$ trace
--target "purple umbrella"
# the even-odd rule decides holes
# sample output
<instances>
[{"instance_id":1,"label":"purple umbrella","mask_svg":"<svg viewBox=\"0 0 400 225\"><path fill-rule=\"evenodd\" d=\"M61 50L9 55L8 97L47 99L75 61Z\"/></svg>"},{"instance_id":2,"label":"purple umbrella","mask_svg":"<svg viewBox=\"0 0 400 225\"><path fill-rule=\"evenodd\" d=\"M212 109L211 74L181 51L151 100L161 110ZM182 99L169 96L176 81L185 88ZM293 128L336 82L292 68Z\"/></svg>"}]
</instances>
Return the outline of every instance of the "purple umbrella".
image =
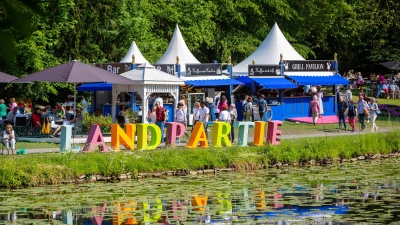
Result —
<instances>
[{"instance_id":1,"label":"purple umbrella","mask_svg":"<svg viewBox=\"0 0 400 225\"><path fill-rule=\"evenodd\" d=\"M389 62L379 63L389 69L394 70L400 70L400 62L396 61L387 61Z\"/></svg>"},{"instance_id":2,"label":"purple umbrella","mask_svg":"<svg viewBox=\"0 0 400 225\"><path fill-rule=\"evenodd\" d=\"M110 72L106 70L91 66L81 62L75 60L70 62L47 69L34 73L13 81L12 83L28 83L36 81L49 82L70 83L74 83L74 111L76 106L76 84L81 83L89 83L104 82L112 84L136 84L137 82Z\"/></svg>"},{"instance_id":3,"label":"purple umbrella","mask_svg":"<svg viewBox=\"0 0 400 225\"><path fill-rule=\"evenodd\" d=\"M8 83L14 80L18 79L19 78L5 73L0 72L0 83Z\"/></svg>"}]
</instances>

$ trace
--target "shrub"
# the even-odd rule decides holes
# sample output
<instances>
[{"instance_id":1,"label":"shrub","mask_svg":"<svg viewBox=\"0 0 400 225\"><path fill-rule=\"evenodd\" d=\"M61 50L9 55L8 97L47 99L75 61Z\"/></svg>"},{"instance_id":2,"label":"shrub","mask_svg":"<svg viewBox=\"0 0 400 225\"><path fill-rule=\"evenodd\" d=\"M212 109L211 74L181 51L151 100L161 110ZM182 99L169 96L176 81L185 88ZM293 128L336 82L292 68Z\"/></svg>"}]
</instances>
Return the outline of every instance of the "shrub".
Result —
<instances>
[{"instance_id":1,"label":"shrub","mask_svg":"<svg viewBox=\"0 0 400 225\"><path fill-rule=\"evenodd\" d=\"M107 115L109 116L98 115L100 116L92 115L91 115L88 113L86 114L85 114L82 127L82 131L85 133L88 133L92 125L96 124L99 125L102 133L110 133L111 131L112 120L111 116Z\"/></svg>"}]
</instances>

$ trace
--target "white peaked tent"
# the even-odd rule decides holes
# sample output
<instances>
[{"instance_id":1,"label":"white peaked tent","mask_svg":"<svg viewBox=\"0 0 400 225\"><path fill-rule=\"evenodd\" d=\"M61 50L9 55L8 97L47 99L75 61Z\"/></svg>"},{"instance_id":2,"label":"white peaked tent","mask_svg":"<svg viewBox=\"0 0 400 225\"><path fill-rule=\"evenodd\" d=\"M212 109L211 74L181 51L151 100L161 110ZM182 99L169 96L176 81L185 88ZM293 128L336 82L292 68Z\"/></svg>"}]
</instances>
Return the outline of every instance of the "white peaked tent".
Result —
<instances>
[{"instance_id":1,"label":"white peaked tent","mask_svg":"<svg viewBox=\"0 0 400 225\"><path fill-rule=\"evenodd\" d=\"M193 55L187 46L183 38L179 28L177 24L174 33L167 49L163 55L156 63L157 64L175 64L176 62L176 57L179 56L179 62L181 66L181 72L185 72L185 64L187 63L196 64L200 64L200 63Z\"/></svg>"},{"instance_id":2,"label":"white peaked tent","mask_svg":"<svg viewBox=\"0 0 400 225\"><path fill-rule=\"evenodd\" d=\"M248 57L240 63L233 67L233 75L247 75L248 71L248 65L253 63L251 62L255 59L256 64L278 64L280 59L280 55L282 52L284 60L305 60L291 45L284 36L276 22L268 35L257 49Z\"/></svg>"},{"instance_id":3,"label":"white peaked tent","mask_svg":"<svg viewBox=\"0 0 400 225\"><path fill-rule=\"evenodd\" d=\"M150 65L150 64L145 58L140 51L135 42L136 41L133 41L128 51L125 56L120 62L121 63L132 63L132 55L136 56L135 57L135 62L139 64L143 64Z\"/></svg>"}]
</instances>

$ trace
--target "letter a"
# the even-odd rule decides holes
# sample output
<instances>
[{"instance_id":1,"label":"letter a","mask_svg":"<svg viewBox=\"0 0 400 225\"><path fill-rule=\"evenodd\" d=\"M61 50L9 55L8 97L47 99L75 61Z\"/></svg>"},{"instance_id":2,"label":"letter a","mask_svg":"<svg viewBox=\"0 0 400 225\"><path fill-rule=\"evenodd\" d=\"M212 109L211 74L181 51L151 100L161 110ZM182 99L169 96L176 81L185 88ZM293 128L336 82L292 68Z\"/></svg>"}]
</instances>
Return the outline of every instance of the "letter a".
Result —
<instances>
[{"instance_id":1,"label":"letter a","mask_svg":"<svg viewBox=\"0 0 400 225\"><path fill-rule=\"evenodd\" d=\"M208 196L199 197L196 195L194 195L192 200L192 204L195 208L193 209L196 211L205 211L207 203L208 197Z\"/></svg>"},{"instance_id":2,"label":"letter a","mask_svg":"<svg viewBox=\"0 0 400 225\"><path fill-rule=\"evenodd\" d=\"M262 146L264 143L265 128L266 122L262 121L256 121L255 123L254 140L253 144L256 146Z\"/></svg>"},{"instance_id":3,"label":"letter a","mask_svg":"<svg viewBox=\"0 0 400 225\"><path fill-rule=\"evenodd\" d=\"M208 147L208 143L207 136L206 136L203 123L199 122L197 122L194 126L194 127L186 147L191 148L197 148L199 143L201 147Z\"/></svg>"},{"instance_id":4,"label":"letter a","mask_svg":"<svg viewBox=\"0 0 400 225\"><path fill-rule=\"evenodd\" d=\"M138 137L137 142L137 146L138 150L154 149L157 148L161 141L161 131L159 127L157 125L153 124L138 124L137 127L137 135ZM147 132L150 131L151 136L151 140L149 144L147 142Z\"/></svg>"},{"instance_id":5,"label":"letter a","mask_svg":"<svg viewBox=\"0 0 400 225\"><path fill-rule=\"evenodd\" d=\"M281 135L281 130L277 130L278 126L282 126L282 121L270 121L269 120L268 125L267 142L272 145L279 145L280 143L280 139L276 137Z\"/></svg>"},{"instance_id":6,"label":"letter a","mask_svg":"<svg viewBox=\"0 0 400 225\"><path fill-rule=\"evenodd\" d=\"M130 150L134 150L134 136L136 128L136 125L132 124L125 124L126 132L117 124L112 124L111 127L111 148L112 148L119 151L120 149L120 145L122 144L126 149Z\"/></svg>"},{"instance_id":7,"label":"letter a","mask_svg":"<svg viewBox=\"0 0 400 225\"><path fill-rule=\"evenodd\" d=\"M97 125L92 125L92 126L88 135L88 137L85 145L83 149L83 152L93 152L96 146L101 146L102 149L101 152L106 152L108 151L101 132L99 125L95 124Z\"/></svg>"},{"instance_id":8,"label":"letter a","mask_svg":"<svg viewBox=\"0 0 400 225\"><path fill-rule=\"evenodd\" d=\"M227 147L232 145L229 139L229 134L231 130L231 126L229 123L223 122L214 122L212 136L212 144L216 147L221 147L222 145L222 141L223 139Z\"/></svg>"}]
</instances>

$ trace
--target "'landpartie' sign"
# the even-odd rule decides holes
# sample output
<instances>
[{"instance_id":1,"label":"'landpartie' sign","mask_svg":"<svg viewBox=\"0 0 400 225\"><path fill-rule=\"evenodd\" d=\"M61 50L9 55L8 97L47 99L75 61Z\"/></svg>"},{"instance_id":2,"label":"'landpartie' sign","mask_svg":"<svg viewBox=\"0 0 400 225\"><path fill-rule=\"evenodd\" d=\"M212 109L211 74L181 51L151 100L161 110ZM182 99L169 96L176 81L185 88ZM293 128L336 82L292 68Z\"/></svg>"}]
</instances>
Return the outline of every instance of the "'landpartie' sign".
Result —
<instances>
[{"instance_id":1,"label":"'landpartie' sign","mask_svg":"<svg viewBox=\"0 0 400 225\"><path fill-rule=\"evenodd\" d=\"M121 145L130 150L134 150L135 146L135 133L137 134L136 149L141 150L156 149L161 142L161 130L156 124L125 124L125 131L117 124L111 124L111 145L114 150L120 150ZM261 146L265 144L280 145L280 139L276 138L282 134L278 127L283 125L281 121L269 121L268 123L263 121L258 121L254 122L235 122L234 127L238 129L238 146L247 146L249 128L254 128L254 140L253 145L257 146ZM224 122L214 122L213 126L211 143L215 147L222 147L224 142L227 147L232 145L229 139L229 135L231 130L231 124ZM205 130L203 124L199 122L194 125L193 130L187 143L186 147L191 148L205 148L209 147ZM99 125L92 125L83 152L92 152L97 146L101 146L102 152L107 152L108 150L103 138ZM167 131L166 144L170 146L175 146L175 140L184 135L185 125L175 122L166 123ZM151 135L151 139L148 143L148 131Z\"/></svg>"}]
</instances>

